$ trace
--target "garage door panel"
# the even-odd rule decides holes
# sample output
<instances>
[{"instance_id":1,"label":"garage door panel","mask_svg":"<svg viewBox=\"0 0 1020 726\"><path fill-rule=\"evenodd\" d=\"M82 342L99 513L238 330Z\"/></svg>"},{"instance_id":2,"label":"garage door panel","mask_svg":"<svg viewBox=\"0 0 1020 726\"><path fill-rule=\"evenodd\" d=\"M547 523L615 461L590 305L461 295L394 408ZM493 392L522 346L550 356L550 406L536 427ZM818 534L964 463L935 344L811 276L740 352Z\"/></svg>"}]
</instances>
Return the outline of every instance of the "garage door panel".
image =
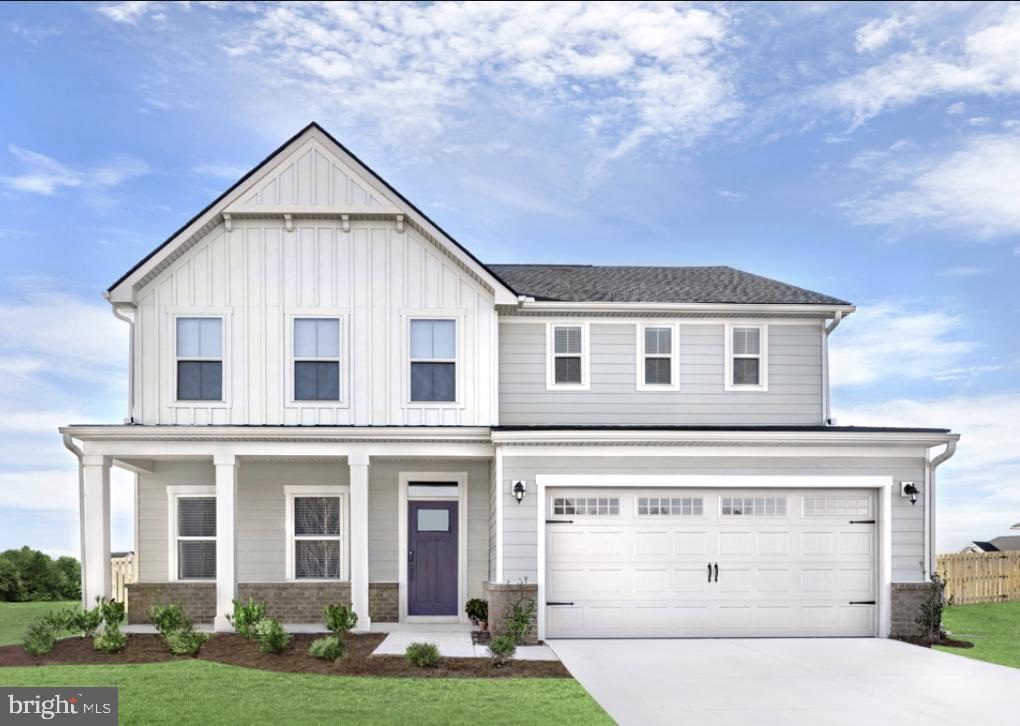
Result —
<instances>
[{"instance_id":1,"label":"garage door panel","mask_svg":"<svg viewBox=\"0 0 1020 726\"><path fill-rule=\"evenodd\" d=\"M705 567L697 566L698 567L674 568L673 572L674 588L674 592L687 594L696 593L703 593L707 591L709 584Z\"/></svg>"},{"instance_id":2,"label":"garage door panel","mask_svg":"<svg viewBox=\"0 0 1020 726\"><path fill-rule=\"evenodd\" d=\"M757 554L765 556L789 555L791 551L791 534L787 531L767 531L757 533Z\"/></svg>"},{"instance_id":3,"label":"garage door panel","mask_svg":"<svg viewBox=\"0 0 1020 726\"><path fill-rule=\"evenodd\" d=\"M639 530L634 532L634 554L638 557L652 559L668 559L673 554L670 533L664 530L649 531L645 530Z\"/></svg>"},{"instance_id":4,"label":"garage door panel","mask_svg":"<svg viewBox=\"0 0 1020 726\"><path fill-rule=\"evenodd\" d=\"M872 537L870 533L865 531L844 531L839 533L839 554L845 556L852 556L857 555L869 557L872 556Z\"/></svg>"},{"instance_id":5,"label":"garage door panel","mask_svg":"<svg viewBox=\"0 0 1020 726\"><path fill-rule=\"evenodd\" d=\"M634 592L639 595L658 594L667 594L672 592L670 572L665 566L660 568L637 568L634 572Z\"/></svg>"},{"instance_id":6,"label":"garage door panel","mask_svg":"<svg viewBox=\"0 0 1020 726\"><path fill-rule=\"evenodd\" d=\"M590 549L592 557L601 558L622 558L625 554L625 533L620 530L597 530L590 533Z\"/></svg>"},{"instance_id":7,"label":"garage door panel","mask_svg":"<svg viewBox=\"0 0 1020 726\"><path fill-rule=\"evenodd\" d=\"M674 554L681 557L685 556L702 555L708 555L708 535L707 531L692 531L688 532L680 531L674 531L673 535L674 547Z\"/></svg>"},{"instance_id":8,"label":"garage door panel","mask_svg":"<svg viewBox=\"0 0 1020 726\"><path fill-rule=\"evenodd\" d=\"M801 536L801 553L807 557L831 557L836 554L835 546L836 540L834 533L830 531L804 531Z\"/></svg>"},{"instance_id":9,"label":"garage door panel","mask_svg":"<svg viewBox=\"0 0 1020 726\"><path fill-rule=\"evenodd\" d=\"M855 569L840 568L838 578L838 588L840 593L853 596L860 596L864 599L868 596L874 596L875 572L870 566L865 568Z\"/></svg>"},{"instance_id":10,"label":"garage door panel","mask_svg":"<svg viewBox=\"0 0 1020 726\"><path fill-rule=\"evenodd\" d=\"M752 554L753 533L749 531L722 531L718 533L719 543L719 552L720 556L748 556Z\"/></svg>"},{"instance_id":11,"label":"garage door panel","mask_svg":"<svg viewBox=\"0 0 1020 726\"><path fill-rule=\"evenodd\" d=\"M591 593L598 595L601 594L607 594L613 596L617 596L622 592L629 589L626 585L627 574L625 570L621 568L593 568L590 573Z\"/></svg>"},{"instance_id":12,"label":"garage door panel","mask_svg":"<svg viewBox=\"0 0 1020 726\"><path fill-rule=\"evenodd\" d=\"M757 590L763 593L781 593L788 592L791 586L791 572L787 569L759 569L757 573L758 577Z\"/></svg>"},{"instance_id":13,"label":"garage door panel","mask_svg":"<svg viewBox=\"0 0 1020 726\"><path fill-rule=\"evenodd\" d=\"M553 560L557 559L590 555L589 548L590 533L578 529L569 529L558 527L548 534L548 554Z\"/></svg>"}]
</instances>

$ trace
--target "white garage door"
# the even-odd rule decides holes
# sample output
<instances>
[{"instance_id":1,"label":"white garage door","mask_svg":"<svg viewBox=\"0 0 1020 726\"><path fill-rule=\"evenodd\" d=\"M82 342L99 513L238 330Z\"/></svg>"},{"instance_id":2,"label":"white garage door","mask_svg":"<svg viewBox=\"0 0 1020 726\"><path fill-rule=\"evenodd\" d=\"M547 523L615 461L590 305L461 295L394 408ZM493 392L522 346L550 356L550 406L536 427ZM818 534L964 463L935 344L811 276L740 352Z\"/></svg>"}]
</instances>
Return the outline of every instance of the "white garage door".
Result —
<instances>
[{"instance_id":1,"label":"white garage door","mask_svg":"<svg viewBox=\"0 0 1020 726\"><path fill-rule=\"evenodd\" d=\"M547 489L546 558L546 637L717 637L872 636L876 634L876 502L872 490L807 490L575 489Z\"/></svg>"}]
</instances>

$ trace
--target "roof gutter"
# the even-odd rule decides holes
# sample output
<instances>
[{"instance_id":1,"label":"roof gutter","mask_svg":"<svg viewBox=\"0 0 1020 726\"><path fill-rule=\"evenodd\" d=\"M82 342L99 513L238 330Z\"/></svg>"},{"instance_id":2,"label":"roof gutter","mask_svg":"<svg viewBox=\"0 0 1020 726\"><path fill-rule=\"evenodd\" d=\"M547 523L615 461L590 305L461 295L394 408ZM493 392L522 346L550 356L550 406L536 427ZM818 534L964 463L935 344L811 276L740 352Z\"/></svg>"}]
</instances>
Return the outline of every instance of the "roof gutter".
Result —
<instances>
[{"instance_id":1,"label":"roof gutter","mask_svg":"<svg viewBox=\"0 0 1020 726\"><path fill-rule=\"evenodd\" d=\"M129 327L128 384L128 415L123 422L131 424L134 424L135 396L134 357L135 344L134 346L135 328L135 323L134 316L130 317L121 312L120 303L114 303L110 300L111 296L110 291L103 292L104 298L111 302L113 314L115 317L127 323Z\"/></svg>"},{"instance_id":2,"label":"roof gutter","mask_svg":"<svg viewBox=\"0 0 1020 726\"><path fill-rule=\"evenodd\" d=\"M85 584L86 562L85 537L84 490L84 477L82 465L83 450L74 444L71 434L64 432L62 437L64 446L76 457L78 463L79 505L80 574L80 592L82 608L87 608L89 604L85 601L86 593Z\"/></svg>"},{"instance_id":3,"label":"roof gutter","mask_svg":"<svg viewBox=\"0 0 1020 726\"><path fill-rule=\"evenodd\" d=\"M765 314L798 314L813 317L834 318L838 315L839 320L855 311L857 307L850 305L720 303L673 303L651 302L583 302L539 301L521 296L516 309L520 311L536 312L623 313L679 313L713 315L748 315L761 316Z\"/></svg>"},{"instance_id":4,"label":"roof gutter","mask_svg":"<svg viewBox=\"0 0 1020 726\"><path fill-rule=\"evenodd\" d=\"M836 425L831 415L831 401L829 367L828 342L829 335L838 327L844 316L843 310L836 310L832 320L829 324L824 327L824 339L822 342L822 384L823 406L823 420L826 425Z\"/></svg>"}]
</instances>

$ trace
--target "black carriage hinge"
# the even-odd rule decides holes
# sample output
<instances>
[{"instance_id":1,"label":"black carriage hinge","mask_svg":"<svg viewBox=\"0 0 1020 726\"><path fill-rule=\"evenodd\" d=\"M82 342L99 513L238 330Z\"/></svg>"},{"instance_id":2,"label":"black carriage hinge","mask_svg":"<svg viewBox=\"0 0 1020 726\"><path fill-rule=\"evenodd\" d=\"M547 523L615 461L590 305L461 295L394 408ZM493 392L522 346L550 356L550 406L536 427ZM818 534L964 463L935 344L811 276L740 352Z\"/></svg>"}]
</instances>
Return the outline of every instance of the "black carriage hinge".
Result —
<instances>
[{"instance_id":1,"label":"black carriage hinge","mask_svg":"<svg viewBox=\"0 0 1020 726\"><path fill-rule=\"evenodd\" d=\"M873 600L868 601L850 601L849 604L852 605L875 605L877 601Z\"/></svg>"},{"instance_id":2,"label":"black carriage hinge","mask_svg":"<svg viewBox=\"0 0 1020 726\"><path fill-rule=\"evenodd\" d=\"M545 522L547 524L573 524L573 520L558 520L546 519Z\"/></svg>"},{"instance_id":3,"label":"black carriage hinge","mask_svg":"<svg viewBox=\"0 0 1020 726\"><path fill-rule=\"evenodd\" d=\"M547 601L545 606L572 606L575 604L572 602L548 601Z\"/></svg>"},{"instance_id":4,"label":"black carriage hinge","mask_svg":"<svg viewBox=\"0 0 1020 726\"><path fill-rule=\"evenodd\" d=\"M872 519L868 520L850 520L849 523L852 524L875 524L877 520Z\"/></svg>"}]
</instances>

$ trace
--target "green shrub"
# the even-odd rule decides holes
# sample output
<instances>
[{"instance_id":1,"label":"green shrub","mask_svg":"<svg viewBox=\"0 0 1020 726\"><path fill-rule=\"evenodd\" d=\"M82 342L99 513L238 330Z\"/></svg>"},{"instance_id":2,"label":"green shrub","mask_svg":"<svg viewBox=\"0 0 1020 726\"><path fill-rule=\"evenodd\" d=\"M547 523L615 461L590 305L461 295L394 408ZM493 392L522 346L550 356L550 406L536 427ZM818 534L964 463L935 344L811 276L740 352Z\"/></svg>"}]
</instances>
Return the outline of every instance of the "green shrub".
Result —
<instances>
[{"instance_id":1,"label":"green shrub","mask_svg":"<svg viewBox=\"0 0 1020 726\"><path fill-rule=\"evenodd\" d=\"M191 621L186 617L180 604L175 603L168 605L153 604L146 613L150 622L164 638L177 631L189 631L193 628Z\"/></svg>"},{"instance_id":2,"label":"green shrub","mask_svg":"<svg viewBox=\"0 0 1020 726\"><path fill-rule=\"evenodd\" d=\"M201 647L210 637L208 633L191 630L190 625L185 629L180 629L172 631L164 635L166 641L171 652L175 655L196 655L199 651Z\"/></svg>"},{"instance_id":3,"label":"green shrub","mask_svg":"<svg viewBox=\"0 0 1020 726\"><path fill-rule=\"evenodd\" d=\"M920 614L916 620L922 631L926 640L933 643L945 639L945 632L943 624L943 612L946 604L945 587L945 581L937 574L933 574L927 590L920 604Z\"/></svg>"},{"instance_id":4,"label":"green shrub","mask_svg":"<svg viewBox=\"0 0 1020 726\"><path fill-rule=\"evenodd\" d=\"M522 597L507 606L505 613L506 623L506 634L512 638L515 645L522 645L526 640L533 626L537 609L535 601L528 597Z\"/></svg>"},{"instance_id":5,"label":"green shrub","mask_svg":"<svg viewBox=\"0 0 1020 726\"><path fill-rule=\"evenodd\" d=\"M33 622L29 625L23 638L23 646L28 653L37 656L44 655L52 650L56 643L55 630L50 618L46 617Z\"/></svg>"},{"instance_id":6,"label":"green shrub","mask_svg":"<svg viewBox=\"0 0 1020 726\"><path fill-rule=\"evenodd\" d=\"M486 600L476 598L472 598L467 601L465 608L465 614L476 624L483 622L488 620L488 605Z\"/></svg>"},{"instance_id":7,"label":"green shrub","mask_svg":"<svg viewBox=\"0 0 1020 726\"><path fill-rule=\"evenodd\" d=\"M292 636L286 632L277 620L269 618L262 618L255 627L256 638L259 643L261 652L269 654L276 654L282 652L287 646L290 641Z\"/></svg>"},{"instance_id":8,"label":"green shrub","mask_svg":"<svg viewBox=\"0 0 1020 726\"><path fill-rule=\"evenodd\" d=\"M440 662L440 657L439 650L436 644L428 642L416 642L409 645L405 652L405 657L408 663L419 668L437 668Z\"/></svg>"},{"instance_id":9,"label":"green shrub","mask_svg":"<svg viewBox=\"0 0 1020 726\"><path fill-rule=\"evenodd\" d=\"M314 657L326 661L335 661L343 657L346 646L341 638L334 636L330 636L317 639L312 642L309 649L309 654Z\"/></svg>"},{"instance_id":10,"label":"green shrub","mask_svg":"<svg viewBox=\"0 0 1020 726\"><path fill-rule=\"evenodd\" d=\"M327 604L323 610L326 627L330 631L337 637L342 639L351 630L357 625L358 617L350 605L343 604Z\"/></svg>"},{"instance_id":11,"label":"green shrub","mask_svg":"<svg viewBox=\"0 0 1020 726\"><path fill-rule=\"evenodd\" d=\"M123 650L127 644L127 635L121 632L117 625L107 625L101 633L93 639L93 646L95 650L111 654L117 653Z\"/></svg>"},{"instance_id":12,"label":"green shrub","mask_svg":"<svg viewBox=\"0 0 1020 726\"><path fill-rule=\"evenodd\" d=\"M237 633L248 640L257 640L257 628L260 622L266 618L266 603L263 601L256 603L252 598L246 604L236 600L233 601L233 614L227 614L227 619Z\"/></svg>"},{"instance_id":13,"label":"green shrub","mask_svg":"<svg viewBox=\"0 0 1020 726\"><path fill-rule=\"evenodd\" d=\"M123 622L125 615L125 604L112 599L105 601L98 597L96 597L97 605L101 612L102 620L108 628L111 627L117 628Z\"/></svg>"},{"instance_id":14,"label":"green shrub","mask_svg":"<svg viewBox=\"0 0 1020 726\"><path fill-rule=\"evenodd\" d=\"M98 605L90 609L84 609L80 607L69 608L62 613L63 626L61 629L70 631L77 634L82 638L93 637L103 621L102 607Z\"/></svg>"},{"instance_id":15,"label":"green shrub","mask_svg":"<svg viewBox=\"0 0 1020 726\"><path fill-rule=\"evenodd\" d=\"M495 667L500 667L510 662L513 658L516 652L516 644L512 636L506 634L492 639L488 647L489 652Z\"/></svg>"}]
</instances>

